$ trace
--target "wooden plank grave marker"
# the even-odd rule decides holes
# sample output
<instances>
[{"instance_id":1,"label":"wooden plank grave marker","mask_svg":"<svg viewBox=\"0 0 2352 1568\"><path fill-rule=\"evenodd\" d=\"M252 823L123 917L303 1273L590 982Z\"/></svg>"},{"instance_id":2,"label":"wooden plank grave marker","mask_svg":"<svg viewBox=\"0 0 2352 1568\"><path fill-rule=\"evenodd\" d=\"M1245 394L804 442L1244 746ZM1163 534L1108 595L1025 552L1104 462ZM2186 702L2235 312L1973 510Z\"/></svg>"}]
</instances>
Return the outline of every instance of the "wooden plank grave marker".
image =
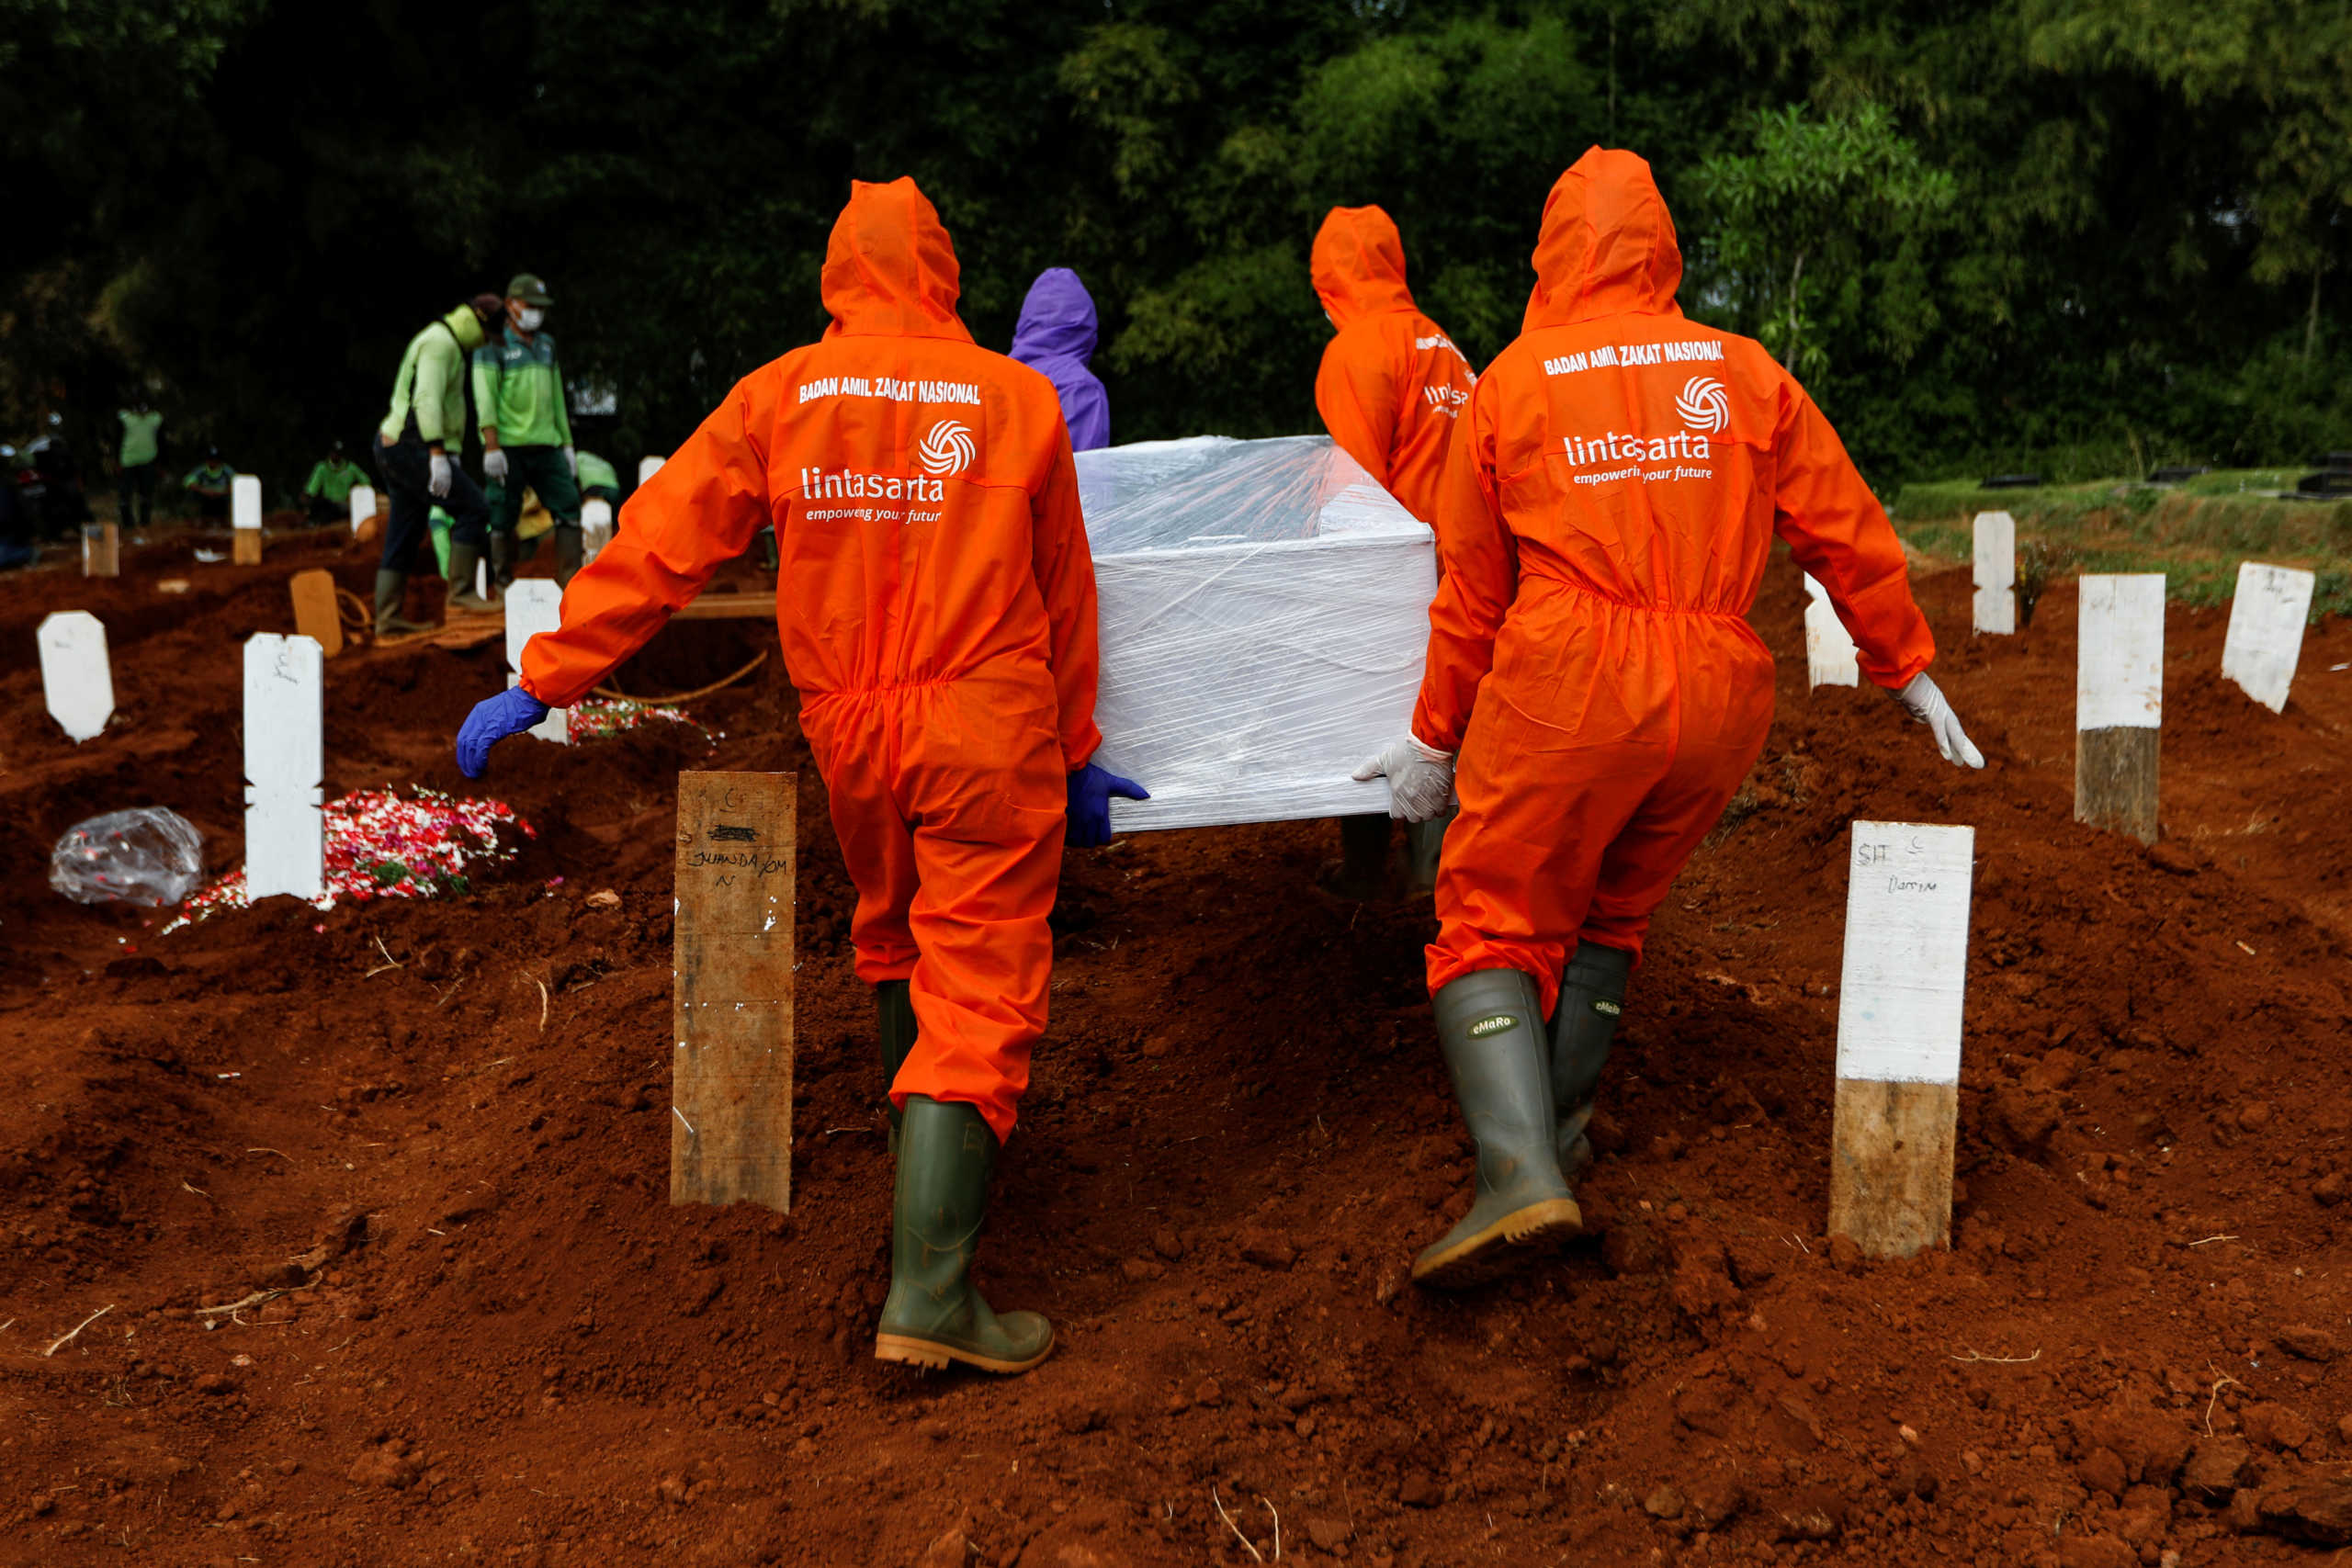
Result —
<instances>
[{"instance_id":1,"label":"wooden plank grave marker","mask_svg":"<svg viewBox=\"0 0 2352 1568\"><path fill-rule=\"evenodd\" d=\"M1973 630L1996 635L2016 635L2017 623L2015 520L2007 511L1978 513L1973 519Z\"/></svg>"},{"instance_id":2,"label":"wooden plank grave marker","mask_svg":"<svg viewBox=\"0 0 2352 1568\"><path fill-rule=\"evenodd\" d=\"M321 645L307 637L260 633L248 639L243 654L246 879L249 900L283 894L313 900L324 892L322 775L323 670Z\"/></svg>"},{"instance_id":3,"label":"wooden plank grave marker","mask_svg":"<svg viewBox=\"0 0 2352 1568\"><path fill-rule=\"evenodd\" d=\"M325 569L312 569L295 574L288 582L298 633L319 643L323 657L331 659L340 654L345 645L335 587L332 575Z\"/></svg>"},{"instance_id":4,"label":"wooden plank grave marker","mask_svg":"<svg viewBox=\"0 0 2352 1568\"><path fill-rule=\"evenodd\" d=\"M119 527L116 523L94 522L81 525L82 564L84 576L113 578L119 575Z\"/></svg>"},{"instance_id":5,"label":"wooden plank grave marker","mask_svg":"<svg viewBox=\"0 0 2352 1568\"><path fill-rule=\"evenodd\" d=\"M86 611L52 612L39 625L37 637L47 711L77 744L102 733L115 707L107 636L103 624Z\"/></svg>"},{"instance_id":6,"label":"wooden plank grave marker","mask_svg":"<svg viewBox=\"0 0 2352 1568\"><path fill-rule=\"evenodd\" d=\"M349 513L351 529L355 536L358 535L366 523L375 517L377 511L377 493L371 486L361 484L354 487L349 494Z\"/></svg>"},{"instance_id":7,"label":"wooden plank grave marker","mask_svg":"<svg viewBox=\"0 0 2352 1568\"><path fill-rule=\"evenodd\" d=\"M2275 713L2282 712L2294 677L2315 587L2314 572L2245 561L2241 564L2222 658L2222 676L2238 683L2251 698Z\"/></svg>"},{"instance_id":8,"label":"wooden plank grave marker","mask_svg":"<svg viewBox=\"0 0 2352 1568\"><path fill-rule=\"evenodd\" d=\"M2165 577L2156 574L2083 575L2079 586L2075 819L2094 827L2120 831L2149 844L2156 840Z\"/></svg>"},{"instance_id":9,"label":"wooden plank grave marker","mask_svg":"<svg viewBox=\"0 0 2352 1568\"><path fill-rule=\"evenodd\" d=\"M581 515L584 562L593 562L604 547L611 542L614 531L614 518L611 503L602 497L589 497L582 500Z\"/></svg>"},{"instance_id":10,"label":"wooden plank grave marker","mask_svg":"<svg viewBox=\"0 0 2352 1568\"><path fill-rule=\"evenodd\" d=\"M641 457L638 473L638 484L641 486L650 479L664 465L666 459L661 456L648 455Z\"/></svg>"},{"instance_id":11,"label":"wooden plank grave marker","mask_svg":"<svg viewBox=\"0 0 2352 1568\"><path fill-rule=\"evenodd\" d=\"M1973 861L1973 827L1856 821L1853 825L1839 1010L1828 1233L1849 1237L1869 1257L1900 1258L1949 1242Z\"/></svg>"},{"instance_id":12,"label":"wooden plank grave marker","mask_svg":"<svg viewBox=\"0 0 2352 1568\"><path fill-rule=\"evenodd\" d=\"M1807 573L1804 580L1808 597L1804 619L1809 689L1826 685L1859 686L1860 681L1857 647L1829 602L1824 588Z\"/></svg>"},{"instance_id":13,"label":"wooden plank grave marker","mask_svg":"<svg viewBox=\"0 0 2352 1568\"><path fill-rule=\"evenodd\" d=\"M232 485L232 564L257 565L263 559L262 509L261 481L256 475L235 474Z\"/></svg>"},{"instance_id":14,"label":"wooden plank grave marker","mask_svg":"<svg viewBox=\"0 0 2352 1568\"><path fill-rule=\"evenodd\" d=\"M531 637L560 628L561 588L550 579L519 579L508 586L503 597L506 650L510 671L510 686L519 682L524 650ZM527 732L536 737L560 744L569 744L570 709L551 709L547 718Z\"/></svg>"},{"instance_id":15,"label":"wooden plank grave marker","mask_svg":"<svg viewBox=\"0 0 2352 1568\"><path fill-rule=\"evenodd\" d=\"M792 1134L794 912L795 908L797 775L778 773L683 773L679 775L674 916L673 1097L671 1162L671 1203L750 1201L789 1213Z\"/></svg>"}]
</instances>

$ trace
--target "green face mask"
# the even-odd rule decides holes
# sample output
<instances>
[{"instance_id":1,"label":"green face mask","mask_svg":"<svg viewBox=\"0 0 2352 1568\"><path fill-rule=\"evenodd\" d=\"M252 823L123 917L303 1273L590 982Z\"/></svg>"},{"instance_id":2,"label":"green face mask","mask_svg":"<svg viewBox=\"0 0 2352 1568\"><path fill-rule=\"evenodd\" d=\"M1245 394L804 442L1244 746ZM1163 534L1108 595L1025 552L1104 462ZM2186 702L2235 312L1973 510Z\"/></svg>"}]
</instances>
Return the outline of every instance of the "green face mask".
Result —
<instances>
[{"instance_id":1,"label":"green face mask","mask_svg":"<svg viewBox=\"0 0 2352 1568\"><path fill-rule=\"evenodd\" d=\"M470 305L460 305L444 319L463 349L469 351L481 346L486 338L481 322Z\"/></svg>"}]
</instances>

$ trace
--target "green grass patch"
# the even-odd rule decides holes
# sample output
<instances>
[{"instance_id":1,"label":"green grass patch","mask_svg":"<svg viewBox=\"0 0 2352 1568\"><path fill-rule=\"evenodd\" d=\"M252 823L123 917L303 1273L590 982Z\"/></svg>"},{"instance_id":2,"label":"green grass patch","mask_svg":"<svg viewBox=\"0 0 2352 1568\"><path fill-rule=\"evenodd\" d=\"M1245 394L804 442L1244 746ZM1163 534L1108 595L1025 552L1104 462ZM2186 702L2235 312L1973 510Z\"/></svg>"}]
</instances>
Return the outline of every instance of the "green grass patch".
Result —
<instances>
[{"instance_id":1,"label":"green grass patch","mask_svg":"<svg viewBox=\"0 0 2352 1568\"><path fill-rule=\"evenodd\" d=\"M2017 520L2019 547L2038 541L2057 554L2061 574L2163 571L2171 599L2192 604L2225 604L2233 594L2238 565L2246 559L2313 570L2317 577L2312 615L2352 614L2352 502L2323 502L2280 500L2307 469L2221 470L2163 488L2114 479L2021 490L1986 490L1968 479L1903 486L1889 509L1899 533L1914 550L1936 562L1965 562L1972 555L1973 518L1978 512L2006 510Z\"/></svg>"}]
</instances>

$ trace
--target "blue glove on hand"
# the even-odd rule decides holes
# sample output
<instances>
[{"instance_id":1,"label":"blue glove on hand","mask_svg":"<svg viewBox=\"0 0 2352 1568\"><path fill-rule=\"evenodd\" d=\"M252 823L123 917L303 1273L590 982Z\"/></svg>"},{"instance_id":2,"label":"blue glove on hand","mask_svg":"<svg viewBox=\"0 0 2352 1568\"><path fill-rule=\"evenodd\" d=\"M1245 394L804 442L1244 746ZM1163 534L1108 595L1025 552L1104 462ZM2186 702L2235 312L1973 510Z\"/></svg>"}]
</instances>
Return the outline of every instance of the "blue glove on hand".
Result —
<instances>
[{"instance_id":1,"label":"blue glove on hand","mask_svg":"<svg viewBox=\"0 0 2352 1568\"><path fill-rule=\"evenodd\" d=\"M482 777L491 748L499 740L530 729L547 717L550 709L518 685L477 704L461 728L456 740L456 755L460 773L469 779Z\"/></svg>"},{"instance_id":2,"label":"blue glove on hand","mask_svg":"<svg viewBox=\"0 0 2352 1568\"><path fill-rule=\"evenodd\" d=\"M1114 774L1091 761L1068 776L1067 844L1077 847L1099 847L1111 841L1113 835L1109 817L1109 799L1114 795L1135 801L1149 800L1148 793L1136 783Z\"/></svg>"}]
</instances>

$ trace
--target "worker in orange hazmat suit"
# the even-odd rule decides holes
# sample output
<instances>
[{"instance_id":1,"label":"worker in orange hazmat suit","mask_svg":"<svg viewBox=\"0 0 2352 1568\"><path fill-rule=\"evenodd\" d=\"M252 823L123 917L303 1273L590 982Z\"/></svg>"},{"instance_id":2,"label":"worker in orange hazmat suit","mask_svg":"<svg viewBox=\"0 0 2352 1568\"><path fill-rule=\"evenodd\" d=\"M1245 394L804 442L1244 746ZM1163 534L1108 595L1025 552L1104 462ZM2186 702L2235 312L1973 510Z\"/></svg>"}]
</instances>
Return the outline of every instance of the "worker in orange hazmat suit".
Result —
<instances>
[{"instance_id":1,"label":"worker in orange hazmat suit","mask_svg":"<svg viewBox=\"0 0 2352 1568\"><path fill-rule=\"evenodd\" d=\"M1309 254L1312 283L1336 332L1323 352L1315 389L1317 408L1334 441L1423 524L1435 524L1439 485L1454 424L1476 381L1468 361L1436 322L1419 310L1408 288L1401 237L1391 217L1379 206L1331 209L1318 230ZM1341 863L1331 887L1347 897L1376 895L1384 880L1391 834L1385 817L1375 814L1340 818ZM1417 882L1426 890L1434 875L1446 823L1441 819L1408 825L1407 842Z\"/></svg>"},{"instance_id":2,"label":"worker in orange hazmat suit","mask_svg":"<svg viewBox=\"0 0 2352 1568\"><path fill-rule=\"evenodd\" d=\"M1592 149L1558 179L1545 205L1521 335L1487 369L1456 430L1436 522L1443 570L1412 731L1356 774L1388 777L1396 815L1425 818L1460 794L1435 896L1440 931L1426 958L1442 1046L1478 1157L1470 1213L1415 1261L1415 1280L1442 1287L1472 1283L1582 1225L1568 1179L1590 1156L1583 1127L1651 914L1760 752L1772 710L1773 660L1746 623L1777 532L1826 592L1860 649L1861 670L1930 728L1946 760L1978 768L1983 761L1930 678L1933 638L1910 593L1901 545L1827 422L1760 344L1683 319L1674 298L1682 269L1673 227L1646 164L1632 152Z\"/></svg>"},{"instance_id":3,"label":"worker in orange hazmat suit","mask_svg":"<svg viewBox=\"0 0 2352 1568\"><path fill-rule=\"evenodd\" d=\"M1054 1331L1037 1313L993 1314L967 1277L997 1148L1012 1128L1033 1044L1046 1027L1052 908L1064 844L1108 841L1108 796L1144 795L1095 765L1096 591L1063 413L1051 383L1035 370L975 345L957 314L959 265L931 202L904 179L855 184L831 237L820 284L832 321L822 339L752 372L628 504L615 539L567 588L560 628L526 645L519 686L479 705L458 740L460 768L477 777L493 741L582 696L771 524L780 548L778 617L786 660L859 904L852 923L858 976L876 987L885 1068L897 1126L892 1286L880 1317L876 1356L922 1365L1023 1371L1050 1353Z\"/></svg>"},{"instance_id":4,"label":"worker in orange hazmat suit","mask_svg":"<svg viewBox=\"0 0 2352 1568\"><path fill-rule=\"evenodd\" d=\"M1469 399L1476 379L1466 359L1439 324L1419 310L1407 286L1401 239L1393 220L1378 206L1332 209L1314 238L1310 257L1311 281L1337 333L1325 347L1314 389L1317 411L1335 441L1420 521L1435 525L1441 475L1457 416Z\"/></svg>"}]
</instances>

